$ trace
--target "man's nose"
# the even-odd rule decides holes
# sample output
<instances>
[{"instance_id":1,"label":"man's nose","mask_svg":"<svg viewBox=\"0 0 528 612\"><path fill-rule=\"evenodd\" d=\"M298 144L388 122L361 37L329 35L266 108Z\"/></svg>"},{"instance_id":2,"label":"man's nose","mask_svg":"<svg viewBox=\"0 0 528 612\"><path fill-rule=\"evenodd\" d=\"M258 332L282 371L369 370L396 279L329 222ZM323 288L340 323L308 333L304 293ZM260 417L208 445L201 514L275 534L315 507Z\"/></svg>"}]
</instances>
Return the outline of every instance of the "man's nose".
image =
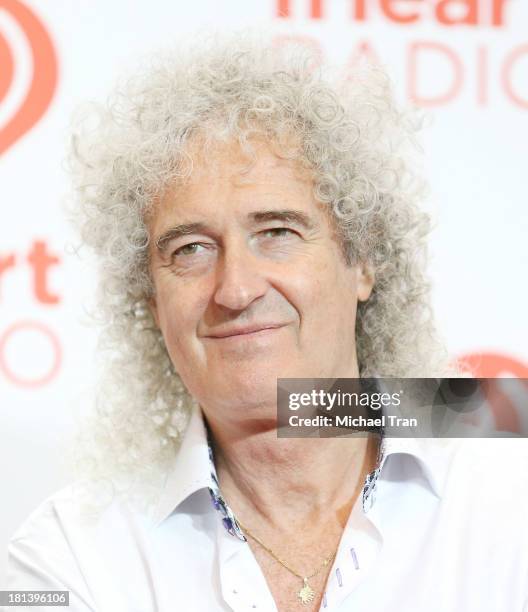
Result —
<instances>
[{"instance_id":1,"label":"man's nose","mask_svg":"<svg viewBox=\"0 0 528 612\"><path fill-rule=\"evenodd\" d=\"M217 305L233 310L242 310L246 308L254 301L265 294L268 288L268 283L265 277L264 270L265 263L257 258L247 246L239 245L225 248L217 269L217 283L214 295L214 300Z\"/></svg>"}]
</instances>

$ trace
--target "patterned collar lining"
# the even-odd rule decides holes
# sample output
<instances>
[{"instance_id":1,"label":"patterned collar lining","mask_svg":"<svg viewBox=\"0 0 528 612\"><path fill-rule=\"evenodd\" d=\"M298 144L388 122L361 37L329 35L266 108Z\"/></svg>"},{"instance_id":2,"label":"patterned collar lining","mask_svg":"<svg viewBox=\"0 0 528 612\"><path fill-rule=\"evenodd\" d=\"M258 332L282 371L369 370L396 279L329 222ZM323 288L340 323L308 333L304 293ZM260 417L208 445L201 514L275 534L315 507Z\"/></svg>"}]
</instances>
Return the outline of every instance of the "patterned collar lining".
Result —
<instances>
[{"instance_id":1,"label":"patterned collar lining","mask_svg":"<svg viewBox=\"0 0 528 612\"><path fill-rule=\"evenodd\" d=\"M226 530L232 535L243 541L247 541L239 524L236 519L234 514L223 498L220 490L215 465L211 434L207 424L205 421L206 426L211 482L209 486L209 490L214 507L220 514L222 522ZM382 437L379 448L376 468L368 474L365 480L362 491L362 506L365 514L374 506L376 487L385 456L385 438Z\"/></svg>"}]
</instances>

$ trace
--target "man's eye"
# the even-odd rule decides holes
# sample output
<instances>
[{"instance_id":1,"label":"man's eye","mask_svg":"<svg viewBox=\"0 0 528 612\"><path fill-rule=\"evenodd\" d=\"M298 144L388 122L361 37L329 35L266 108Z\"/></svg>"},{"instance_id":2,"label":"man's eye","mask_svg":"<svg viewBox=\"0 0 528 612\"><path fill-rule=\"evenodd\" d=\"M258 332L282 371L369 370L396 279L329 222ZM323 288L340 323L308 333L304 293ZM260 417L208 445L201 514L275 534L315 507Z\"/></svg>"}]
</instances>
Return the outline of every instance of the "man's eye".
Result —
<instances>
[{"instance_id":1,"label":"man's eye","mask_svg":"<svg viewBox=\"0 0 528 612\"><path fill-rule=\"evenodd\" d=\"M198 247L203 247L201 243L193 242L195 243L190 243L181 247L177 249L173 252L173 256L178 256L182 255L183 256L196 254Z\"/></svg>"},{"instance_id":2,"label":"man's eye","mask_svg":"<svg viewBox=\"0 0 528 612\"><path fill-rule=\"evenodd\" d=\"M289 234L295 234L297 233L293 230L289 228L282 227L279 227L275 228L271 228L263 231L262 233L271 237L283 237Z\"/></svg>"}]
</instances>

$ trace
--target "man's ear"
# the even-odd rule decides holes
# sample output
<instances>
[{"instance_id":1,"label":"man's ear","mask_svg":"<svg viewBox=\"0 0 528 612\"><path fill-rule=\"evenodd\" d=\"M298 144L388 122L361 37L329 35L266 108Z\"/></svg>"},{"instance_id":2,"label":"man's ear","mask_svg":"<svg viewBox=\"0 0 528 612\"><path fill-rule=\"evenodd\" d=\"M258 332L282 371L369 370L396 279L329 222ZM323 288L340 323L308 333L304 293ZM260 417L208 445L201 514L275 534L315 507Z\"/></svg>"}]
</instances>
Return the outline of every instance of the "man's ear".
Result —
<instances>
[{"instance_id":1,"label":"man's ear","mask_svg":"<svg viewBox=\"0 0 528 612\"><path fill-rule=\"evenodd\" d=\"M367 301L371 294L375 281L375 273L373 267L369 264L359 262L357 266L357 295L359 301Z\"/></svg>"},{"instance_id":2,"label":"man's ear","mask_svg":"<svg viewBox=\"0 0 528 612\"><path fill-rule=\"evenodd\" d=\"M157 304L155 296L151 296L148 300L148 306L151 313L153 317L157 327L159 328L159 318Z\"/></svg>"}]
</instances>

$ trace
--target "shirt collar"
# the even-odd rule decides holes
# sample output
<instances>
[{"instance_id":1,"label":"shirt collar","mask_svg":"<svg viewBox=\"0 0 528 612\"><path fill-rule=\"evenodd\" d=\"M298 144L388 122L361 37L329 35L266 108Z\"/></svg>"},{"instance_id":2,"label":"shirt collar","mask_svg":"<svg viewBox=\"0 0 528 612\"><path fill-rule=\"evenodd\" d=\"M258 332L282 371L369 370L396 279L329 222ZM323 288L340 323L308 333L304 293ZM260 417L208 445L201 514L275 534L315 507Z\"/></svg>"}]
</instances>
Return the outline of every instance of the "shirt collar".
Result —
<instances>
[{"instance_id":1,"label":"shirt collar","mask_svg":"<svg viewBox=\"0 0 528 612\"><path fill-rule=\"evenodd\" d=\"M156 525L160 524L186 499L198 490L210 487L212 481L206 431L201 411L198 405L193 404L190 418L181 445L176 454L169 469L163 490L154 512L153 520Z\"/></svg>"},{"instance_id":2,"label":"shirt collar","mask_svg":"<svg viewBox=\"0 0 528 612\"><path fill-rule=\"evenodd\" d=\"M445 441L437 439L407 437L409 438L393 438L388 437L383 440L384 452L380 468L382 472L384 466L387 461L401 461L404 457L408 456L418 464L424 477L425 481L431 490L438 498L442 497L447 475L448 464L445 452Z\"/></svg>"},{"instance_id":3,"label":"shirt collar","mask_svg":"<svg viewBox=\"0 0 528 612\"><path fill-rule=\"evenodd\" d=\"M198 490L208 489L215 507L221 514L224 525L229 532L241 539L245 539L230 509L221 496L202 412L198 405L193 405L191 416L180 447L169 470L164 487L154 512L153 520L156 526L160 525L183 501ZM409 456L419 464L426 482L436 496L441 497L445 481L447 464L437 440L409 438L382 438L377 468L368 475L365 481L362 495L363 509L366 513L374 502L376 485L379 478L383 478L383 469L387 462L401 461L404 456Z\"/></svg>"}]
</instances>

